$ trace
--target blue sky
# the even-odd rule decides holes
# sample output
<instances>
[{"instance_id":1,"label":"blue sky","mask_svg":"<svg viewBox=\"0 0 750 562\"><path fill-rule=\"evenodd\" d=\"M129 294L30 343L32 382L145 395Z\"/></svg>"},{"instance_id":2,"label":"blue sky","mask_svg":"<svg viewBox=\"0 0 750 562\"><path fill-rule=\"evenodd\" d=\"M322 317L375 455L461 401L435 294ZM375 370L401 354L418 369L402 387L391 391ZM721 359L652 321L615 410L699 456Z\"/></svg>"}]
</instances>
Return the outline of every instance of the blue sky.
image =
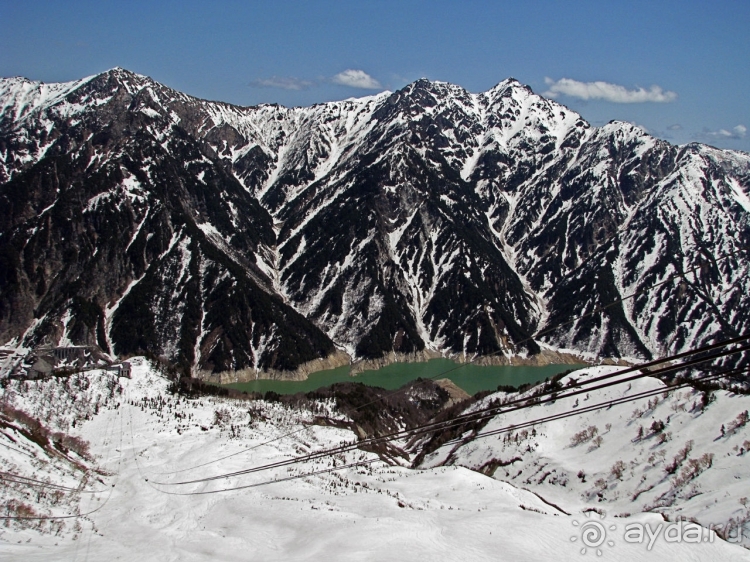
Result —
<instances>
[{"instance_id":1,"label":"blue sky","mask_svg":"<svg viewBox=\"0 0 750 562\"><path fill-rule=\"evenodd\" d=\"M269 102L292 106L365 95L384 89L395 90L420 77L451 82L474 92L485 90L511 75L540 93L549 93L597 126L613 119L629 120L676 144L697 140L721 147L750 151L750 32L750 1L632 1L518 2L380 1L170 2L0 1L0 76L23 76L45 82L72 80L120 65L195 96L246 105Z\"/></svg>"}]
</instances>

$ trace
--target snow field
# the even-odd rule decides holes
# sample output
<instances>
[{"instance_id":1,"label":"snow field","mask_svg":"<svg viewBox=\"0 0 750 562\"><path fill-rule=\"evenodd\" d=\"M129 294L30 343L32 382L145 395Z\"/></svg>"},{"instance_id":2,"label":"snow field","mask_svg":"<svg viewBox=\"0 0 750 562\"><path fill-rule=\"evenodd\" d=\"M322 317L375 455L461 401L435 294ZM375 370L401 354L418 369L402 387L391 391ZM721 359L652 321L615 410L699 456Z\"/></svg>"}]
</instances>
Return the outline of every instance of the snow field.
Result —
<instances>
[{"instance_id":1,"label":"snow field","mask_svg":"<svg viewBox=\"0 0 750 562\"><path fill-rule=\"evenodd\" d=\"M574 409L611 401L628 395L667 387L655 379L641 379L586 394L494 417L474 438L460 446L445 446L426 458L423 467L438 466L444 463L478 469L493 461L498 465L493 476L537 493L571 513L594 506L611 514L625 515L642 512L663 513L672 520L682 517L696 520L703 525L745 525L745 536L750 534L747 479L750 474L750 433L742 422L750 405L750 397L716 390L705 406L702 393L690 388L657 395L537 426L481 438L483 433ZM618 367L598 367L572 373L560 381L563 386L572 378L582 381L593 376L616 371ZM485 398L476 408L488 405L491 400L506 396L500 393Z\"/></svg>"},{"instance_id":2,"label":"snow field","mask_svg":"<svg viewBox=\"0 0 750 562\"><path fill-rule=\"evenodd\" d=\"M293 410L277 403L209 398L186 399L167 393L168 383L142 359L133 359L133 379L119 379L110 399L111 378L91 373L85 391L73 384L65 391L59 382L28 382L23 393L9 386L2 399L35 411L57 427L66 427L89 441L107 491L77 500L80 513L100 508L57 535L9 526L0 530L0 560L371 560L544 560L554 553L559 560L580 560L580 544L570 543L578 531L572 520L586 521L580 510L587 504L553 486L530 486L531 492L521 488L518 482L502 482L459 466L438 466L421 470L385 465L380 459L368 465L230 492L199 495L176 495L252 484L332 467L333 459L179 487L158 484L213 476L274 462L356 439L351 432L328 426L302 426L317 414L335 416L331 403L318 403L310 410ZM615 547L605 547L608 560L650 560L657 556L703 560L750 559L746 549L717 540L702 545L656 542L651 550L615 539ZM569 441L569 432L592 421L584 418L575 424L564 422L539 434L540 450L550 456ZM614 520L620 529L628 522L664 522L656 514L641 514ZM357 451L336 457L338 465L375 458L373 454ZM609 458L624 454L623 447L605 435L600 450L610 447ZM35 468L37 477L45 471L56 482L71 484L58 469ZM586 467L588 472L607 470L607 462L602 458ZM710 419L711 405L704 414L706 423L717 423L720 415ZM565 462L576 468L575 450ZM59 410L65 396L70 404L65 412ZM555 503L573 515L567 515L549 503ZM473 458L467 454L461 459L468 465ZM672 428L688 418L670 421ZM707 444L696 438L696 449ZM596 422L616 418L611 413ZM247 450L274 438L270 444ZM664 403L653 412L661 415Z\"/></svg>"}]
</instances>

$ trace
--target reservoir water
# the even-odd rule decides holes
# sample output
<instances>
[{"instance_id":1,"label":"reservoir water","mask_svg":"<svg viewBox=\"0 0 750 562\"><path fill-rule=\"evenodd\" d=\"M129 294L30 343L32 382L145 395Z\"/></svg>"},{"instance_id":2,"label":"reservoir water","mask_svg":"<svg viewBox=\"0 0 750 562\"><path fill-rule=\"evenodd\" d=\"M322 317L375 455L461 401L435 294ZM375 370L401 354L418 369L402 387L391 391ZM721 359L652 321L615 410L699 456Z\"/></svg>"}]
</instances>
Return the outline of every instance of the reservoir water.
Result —
<instances>
[{"instance_id":1,"label":"reservoir water","mask_svg":"<svg viewBox=\"0 0 750 562\"><path fill-rule=\"evenodd\" d=\"M536 383L568 370L585 367L582 365L559 364L542 366L480 366L472 364L459 364L447 359L434 359L426 362L412 363L395 363L376 370L365 371L353 377L349 375L349 366L312 373L305 381L284 381L260 379L248 382L227 384L225 386L248 392L253 391L263 393L271 391L281 394L293 394L299 392L307 392L339 382L358 382L387 389L396 389L417 378L447 378L471 395L484 390L495 390L499 385L518 386L527 383Z\"/></svg>"}]
</instances>

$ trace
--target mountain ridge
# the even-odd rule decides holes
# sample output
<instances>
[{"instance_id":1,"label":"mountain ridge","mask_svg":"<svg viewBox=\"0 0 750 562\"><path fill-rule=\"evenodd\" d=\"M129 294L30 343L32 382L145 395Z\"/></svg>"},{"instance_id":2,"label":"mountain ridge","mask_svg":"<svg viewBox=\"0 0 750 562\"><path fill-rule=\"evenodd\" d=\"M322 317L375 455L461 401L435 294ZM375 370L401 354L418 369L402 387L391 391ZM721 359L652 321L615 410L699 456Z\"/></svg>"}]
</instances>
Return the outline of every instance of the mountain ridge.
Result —
<instances>
[{"instance_id":1,"label":"mountain ridge","mask_svg":"<svg viewBox=\"0 0 750 562\"><path fill-rule=\"evenodd\" d=\"M739 252L750 238L750 155L694 144L675 147L624 121L593 128L581 116L510 78L477 95L451 84L420 80L398 91L299 108L265 105L244 107L194 98L120 68L55 87L0 79L0 200L9 211L0 225L0 251L9 273L0 282L0 339L30 344L44 337L94 343L120 355L148 351L181 363L187 370L289 369L344 349L354 360L430 350L455 357L535 355L542 348L567 350L589 357L649 357L748 328L748 259ZM605 311L602 316L581 318L588 311L699 265L701 276L664 286ZM579 318L539 339L529 339L536 331ZM77 275L85 270L98 272L82 282Z\"/></svg>"}]
</instances>

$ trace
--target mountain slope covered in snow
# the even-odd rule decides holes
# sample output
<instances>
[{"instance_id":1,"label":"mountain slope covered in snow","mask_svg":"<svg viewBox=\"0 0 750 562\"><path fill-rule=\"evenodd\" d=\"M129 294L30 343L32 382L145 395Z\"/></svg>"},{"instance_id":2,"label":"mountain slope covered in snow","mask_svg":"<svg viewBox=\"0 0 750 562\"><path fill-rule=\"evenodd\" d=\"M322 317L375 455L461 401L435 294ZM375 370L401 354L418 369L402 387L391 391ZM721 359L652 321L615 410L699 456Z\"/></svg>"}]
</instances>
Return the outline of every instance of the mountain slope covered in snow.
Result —
<instances>
[{"instance_id":1,"label":"mountain slope covered in snow","mask_svg":"<svg viewBox=\"0 0 750 562\"><path fill-rule=\"evenodd\" d=\"M741 501L750 457L735 450L741 436L727 424L723 437L717 425L723 413L748 407L747 397L720 393L700 411L692 406L693 397L681 392L631 416L629 407L615 407L593 420L583 417L567 423L537 427L535 436L512 434L506 439L472 439L453 452L450 463L443 462L445 451L439 450L416 470L385 462L374 453L357 449L308 462L246 474L222 475L289 459L359 439L356 432L314 419L347 422L336 400L311 397L294 407L276 402L171 393L172 382L142 358L134 358L131 380L96 371L42 381L10 381L0 389L3 429L0 433L2 475L0 486L5 507L15 515L72 516L52 522L13 520L0 527L0 560L54 560L118 558L146 560L184 559L343 560L518 560L581 560L582 528L594 508L606 514L608 542L600 545L608 560L692 559L706 561L750 559L749 551L713 533L750 516ZM32 417L43 420L47 428L91 444L84 463L74 452L67 455L79 465L74 467L57 452L26 436L23 425ZM642 507L671 487L657 481L687 439L694 443L673 474L677 479L704 454L714 453L713 461L665 497L667 502L641 514ZM665 527L679 516L700 521L702 543L665 540ZM664 429L672 437L661 444L649 432L635 444L636 426L672 414ZM660 530L652 545L623 540L627 524ZM546 415L551 407L539 405L512 419L494 417L486 428ZM593 451L595 438L570 444L579 429L599 424L602 440ZM519 460L482 468L488 459L506 460L515 455ZM619 387L617 393L592 394L589 400L609 399L625 390ZM27 414L7 422L9 408ZM214 477L219 478L180 486L176 482ZM656 379L645 379L643 389L662 385ZM9 472L28 481L8 482ZM637 500L630 499L633 489L644 490ZM616 459L623 463L617 472L609 468Z\"/></svg>"},{"instance_id":2,"label":"mountain slope covered in snow","mask_svg":"<svg viewBox=\"0 0 750 562\"><path fill-rule=\"evenodd\" d=\"M674 391L658 379L650 377L498 416L455 441L437 448L426 445L420 467L456 465L474 469L542 495L550 502L575 510L594 505L610 514L661 513L673 521L683 517L707 526L730 522L735 534L738 527L749 528L750 520L746 487L750 442L747 430L750 396L722 390L690 387ZM574 379L578 385L597 375L617 372L617 367L598 367L572 373L558 381L563 389ZM531 421L599 405L604 408L547 423L523 427ZM516 394L497 393L489 395L468 410L480 409L497 400L516 399ZM620 405L611 403L630 396L635 398ZM634 395L656 390L652 396L640 398Z\"/></svg>"},{"instance_id":3,"label":"mountain slope covered in snow","mask_svg":"<svg viewBox=\"0 0 750 562\"><path fill-rule=\"evenodd\" d=\"M584 356L649 357L742 333L750 329L747 244L750 237L750 155L696 144L675 147L623 121L593 128L574 112L509 78L479 95L450 84L420 80L397 92L300 108L274 106L242 107L196 99L121 68L73 83L48 85L17 78L0 80L0 202L5 210L0 219L0 338L30 345L49 335L54 340L95 343L117 354L151 351L194 370L292 370L315 358L376 358L390 352L409 354L429 350L458 357L535 355L541 347L568 350ZM634 293L639 295L590 316L581 316Z\"/></svg>"},{"instance_id":4,"label":"mountain slope covered in snow","mask_svg":"<svg viewBox=\"0 0 750 562\"><path fill-rule=\"evenodd\" d=\"M1 390L3 427L0 435L4 515L68 517L55 520L11 520L0 527L0 560L69 560L81 557L156 560L175 557L192 559L335 560L498 560L498 556L521 560L581 559L582 526L593 508L605 513L611 545L601 544L608 560L692 559L709 561L750 559L749 551L710 532L709 525L720 533L750 516L742 502L749 457L734 449L741 435L728 424L735 413L747 407L747 398L721 393L699 412L685 393L657 400L650 410L630 415L630 408L615 407L593 421L582 416L569 423L538 426L534 435L511 434L507 439L467 440L445 464L441 449L416 470L382 461L376 454L358 449L304 463L246 474L224 475L357 441L354 431L314 420L347 421L336 400L311 398L297 408L276 402L171 393L172 383L142 358L134 358L131 380L97 371L39 381L8 381ZM83 457L41 445L24 430L30 419L41 419L49 430L91 444ZM664 467L688 438L695 442L673 474L677 479L704 454L714 453L713 461L676 489L658 481ZM664 540L665 522L660 512L673 523L678 515L701 522L703 543ZM672 436L661 445L649 431L635 445L636 426L673 413L664 430ZM651 546L623 541L625 525L648 525L661 533ZM494 417L486 428L546 415L551 408L539 405L512 419ZM569 443L580 427L598 423L603 442L581 438L576 445ZM643 514L641 508L669 489L664 503ZM520 459L487 468L487 459L506 460L514 455ZM214 477L219 478L180 486L176 482ZM661 385L654 379L645 379L643 389ZM609 468L614 458L622 462L617 472ZM633 489L643 490L636 501L630 498ZM723 437L717 424L723 420L726 425ZM614 397L591 395L590 400Z\"/></svg>"}]
</instances>

